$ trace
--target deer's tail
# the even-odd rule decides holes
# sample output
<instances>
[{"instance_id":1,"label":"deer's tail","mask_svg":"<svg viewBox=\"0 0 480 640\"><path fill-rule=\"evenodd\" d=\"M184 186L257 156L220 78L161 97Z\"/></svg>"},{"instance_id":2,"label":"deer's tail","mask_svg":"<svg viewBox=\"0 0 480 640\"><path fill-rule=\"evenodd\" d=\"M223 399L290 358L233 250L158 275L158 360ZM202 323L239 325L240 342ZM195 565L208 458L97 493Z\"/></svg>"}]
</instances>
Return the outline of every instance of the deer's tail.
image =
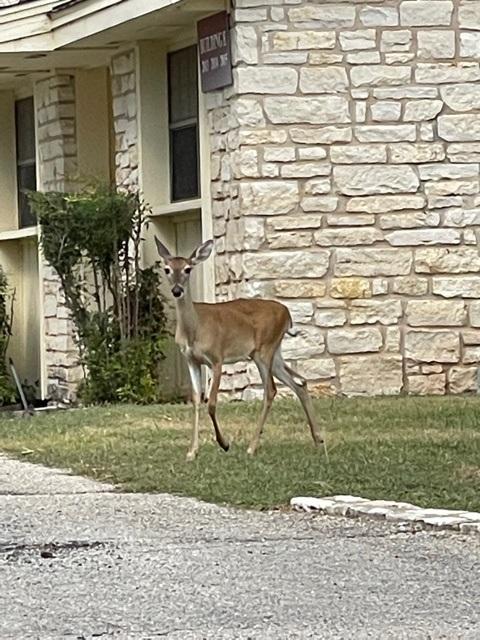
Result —
<instances>
[{"instance_id":1,"label":"deer's tail","mask_svg":"<svg viewBox=\"0 0 480 640\"><path fill-rule=\"evenodd\" d=\"M303 329L291 325L289 329L286 332L286 334L292 337L295 337L300 336L305 337L309 334Z\"/></svg>"},{"instance_id":2,"label":"deer's tail","mask_svg":"<svg viewBox=\"0 0 480 640\"><path fill-rule=\"evenodd\" d=\"M293 321L289 311L288 313L288 322L285 334L291 337L295 337L300 336L305 337L308 335L307 333L303 328L299 328L293 325Z\"/></svg>"}]
</instances>

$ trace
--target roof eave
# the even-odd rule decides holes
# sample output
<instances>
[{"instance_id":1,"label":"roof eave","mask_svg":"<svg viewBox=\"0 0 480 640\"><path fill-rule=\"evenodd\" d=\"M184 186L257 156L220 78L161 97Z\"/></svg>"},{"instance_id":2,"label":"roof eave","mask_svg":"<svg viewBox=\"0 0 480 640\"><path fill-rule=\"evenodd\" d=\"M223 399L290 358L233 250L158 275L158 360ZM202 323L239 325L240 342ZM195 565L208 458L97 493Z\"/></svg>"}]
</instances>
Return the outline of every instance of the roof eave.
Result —
<instances>
[{"instance_id":1,"label":"roof eave","mask_svg":"<svg viewBox=\"0 0 480 640\"><path fill-rule=\"evenodd\" d=\"M26 5L16 5L17 12L0 13L0 54L19 54L37 52L47 53L67 46L128 21L183 2L183 0L149 0L147 4L144 0L86 0L73 2L37 0Z\"/></svg>"}]
</instances>

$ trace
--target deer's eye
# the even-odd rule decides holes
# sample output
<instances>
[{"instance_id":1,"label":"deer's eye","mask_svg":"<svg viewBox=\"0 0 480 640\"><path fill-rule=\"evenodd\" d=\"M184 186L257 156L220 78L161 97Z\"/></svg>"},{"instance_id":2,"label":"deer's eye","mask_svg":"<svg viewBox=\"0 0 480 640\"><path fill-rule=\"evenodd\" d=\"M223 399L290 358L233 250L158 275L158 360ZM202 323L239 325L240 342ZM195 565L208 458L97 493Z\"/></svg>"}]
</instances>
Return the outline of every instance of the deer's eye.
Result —
<instances>
[{"instance_id":1,"label":"deer's eye","mask_svg":"<svg viewBox=\"0 0 480 640\"><path fill-rule=\"evenodd\" d=\"M166 275L170 275L172 271L170 267L166 266L164 269Z\"/></svg>"},{"instance_id":2,"label":"deer's eye","mask_svg":"<svg viewBox=\"0 0 480 640\"><path fill-rule=\"evenodd\" d=\"M187 266L187 267L184 268L184 272L187 274L190 274L192 270L192 268Z\"/></svg>"}]
</instances>

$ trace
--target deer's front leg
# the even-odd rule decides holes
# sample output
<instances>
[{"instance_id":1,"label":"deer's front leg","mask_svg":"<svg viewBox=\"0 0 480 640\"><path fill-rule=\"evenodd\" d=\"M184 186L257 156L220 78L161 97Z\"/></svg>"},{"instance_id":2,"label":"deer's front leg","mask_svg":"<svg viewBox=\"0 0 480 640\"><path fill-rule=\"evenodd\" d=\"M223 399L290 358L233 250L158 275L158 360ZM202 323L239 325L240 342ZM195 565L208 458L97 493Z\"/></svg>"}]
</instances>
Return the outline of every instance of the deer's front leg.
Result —
<instances>
[{"instance_id":1,"label":"deer's front leg","mask_svg":"<svg viewBox=\"0 0 480 640\"><path fill-rule=\"evenodd\" d=\"M195 459L198 452L199 444L199 417L201 398L202 385L201 382L201 368L199 364L189 359L187 362L192 385L192 398L194 406L194 416L191 441L190 447L187 454L187 461L191 461Z\"/></svg>"}]
</instances>

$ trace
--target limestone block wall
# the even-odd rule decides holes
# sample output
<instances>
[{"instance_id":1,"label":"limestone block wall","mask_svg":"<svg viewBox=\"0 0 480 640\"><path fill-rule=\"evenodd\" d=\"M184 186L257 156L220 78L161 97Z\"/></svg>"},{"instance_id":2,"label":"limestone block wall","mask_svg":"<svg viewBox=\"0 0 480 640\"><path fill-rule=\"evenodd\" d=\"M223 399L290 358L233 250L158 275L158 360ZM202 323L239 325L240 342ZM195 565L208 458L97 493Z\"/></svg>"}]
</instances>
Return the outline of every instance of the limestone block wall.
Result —
<instances>
[{"instance_id":1,"label":"limestone block wall","mask_svg":"<svg viewBox=\"0 0 480 640\"><path fill-rule=\"evenodd\" d=\"M37 127L37 140L39 160L39 189L45 191L69 191L77 172L77 155L75 113L75 79L72 75L56 74L35 84L35 100ZM78 364L78 355L73 338L73 326L66 308L59 280L55 271L41 259L40 261L44 317L44 347L48 397L58 401L67 402L75 400L77 385L82 376L82 371Z\"/></svg>"},{"instance_id":2,"label":"limestone block wall","mask_svg":"<svg viewBox=\"0 0 480 640\"><path fill-rule=\"evenodd\" d=\"M234 169L238 146L238 119L236 115L236 99L230 88L226 90L212 94L207 94L206 99L208 112L209 128L212 133L210 138L211 162L213 231L216 238L216 255L215 262L217 299L223 300L238 296L238 286L242 286L243 278L241 252L247 240L245 228L246 219L241 216L239 204L239 177Z\"/></svg>"},{"instance_id":3,"label":"limestone block wall","mask_svg":"<svg viewBox=\"0 0 480 640\"><path fill-rule=\"evenodd\" d=\"M216 300L223 301L238 297L244 294L245 281L243 271L243 250L249 248L250 228L250 220L241 214L239 193L240 187L240 175L238 169L239 137L239 125L243 117L238 111L238 99L232 87L209 94L205 97L210 135L211 164L210 164L213 227L215 242L215 258ZM220 395L226 399L241 399L250 383L245 362L223 366L224 375L221 382ZM255 249L256 245L254 239L251 248Z\"/></svg>"},{"instance_id":4,"label":"limestone block wall","mask_svg":"<svg viewBox=\"0 0 480 640\"><path fill-rule=\"evenodd\" d=\"M70 188L72 178L76 178L77 168L77 153L75 119L75 79L73 75L58 74L36 83L35 88L35 100L37 123L37 139L39 162L40 188L45 191L65 191Z\"/></svg>"},{"instance_id":5,"label":"limestone block wall","mask_svg":"<svg viewBox=\"0 0 480 640\"><path fill-rule=\"evenodd\" d=\"M476 391L480 346L480 257L478 246L480 223L479 167L480 159L480 2L471 0L401 0L338 2L294 0L235 0L233 15L235 83L228 100L222 95L211 96L213 189L217 259L217 292L219 299L244 294L278 298L289 306L302 335L285 340L285 355L310 381L315 393L376 394L440 394ZM256 395L257 374L249 368L235 368L226 379L224 388L243 398Z\"/></svg>"},{"instance_id":6,"label":"limestone block wall","mask_svg":"<svg viewBox=\"0 0 480 640\"><path fill-rule=\"evenodd\" d=\"M138 170L138 114L136 60L136 51L133 49L112 58L111 63L111 81L113 121L115 140L115 179L117 186L127 189L132 188L137 190L139 181Z\"/></svg>"}]
</instances>

